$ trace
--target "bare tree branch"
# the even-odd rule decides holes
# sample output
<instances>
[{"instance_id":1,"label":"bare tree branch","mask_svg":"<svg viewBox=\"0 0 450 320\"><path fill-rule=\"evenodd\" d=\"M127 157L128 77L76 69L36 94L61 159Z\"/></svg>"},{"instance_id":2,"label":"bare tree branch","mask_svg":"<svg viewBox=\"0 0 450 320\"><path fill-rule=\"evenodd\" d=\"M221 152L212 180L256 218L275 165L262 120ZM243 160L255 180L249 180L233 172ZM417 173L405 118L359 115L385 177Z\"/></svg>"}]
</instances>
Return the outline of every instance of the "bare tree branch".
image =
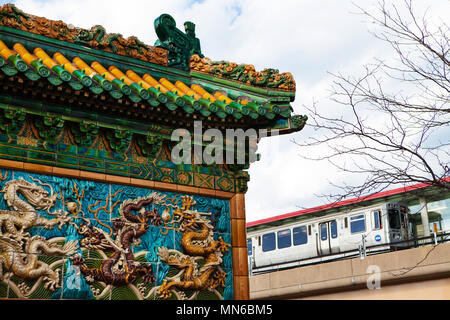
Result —
<instances>
[{"instance_id":1,"label":"bare tree branch","mask_svg":"<svg viewBox=\"0 0 450 320\"><path fill-rule=\"evenodd\" d=\"M450 191L450 185L442 180L450 175L450 93L449 28L444 21L438 26L431 26L426 13L421 16L415 12L412 0L404 0L401 8L393 4L389 6L383 1L378 2L377 13L371 13L366 9L356 6L360 14L370 19L379 29L373 32L375 37L389 44L396 58L394 62L389 62L384 59L376 58L374 63L364 66L362 75L358 77L347 76L340 73L332 74L334 80L332 85L330 99L339 107L340 115L332 116L337 110L319 110L316 102L311 106L305 106L309 113L309 126L317 133L305 142L294 142L301 147L305 154L304 158L317 161L328 161L341 171L357 177L359 182L348 184L335 182L330 183L341 191L335 194L321 195L331 200L338 201L351 197L358 197L379 192L391 186L425 183ZM397 86L399 90L391 90Z\"/></svg>"}]
</instances>

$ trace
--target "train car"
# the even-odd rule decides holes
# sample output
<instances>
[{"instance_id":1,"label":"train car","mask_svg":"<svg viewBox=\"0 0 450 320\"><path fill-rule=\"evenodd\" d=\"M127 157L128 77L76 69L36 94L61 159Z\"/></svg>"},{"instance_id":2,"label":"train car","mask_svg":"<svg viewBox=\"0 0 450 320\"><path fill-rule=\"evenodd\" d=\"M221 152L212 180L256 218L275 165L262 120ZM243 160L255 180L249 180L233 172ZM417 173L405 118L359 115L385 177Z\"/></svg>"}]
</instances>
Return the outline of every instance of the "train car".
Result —
<instances>
[{"instance_id":1,"label":"train car","mask_svg":"<svg viewBox=\"0 0 450 320\"><path fill-rule=\"evenodd\" d=\"M249 266L252 273L265 272L303 265L350 257L362 254L370 254L377 251L384 251L408 245L402 242L411 239L409 220L408 207L398 202L385 202L375 205L350 209L335 213L319 216L312 214L302 216L300 221L288 223L280 222L278 226L270 226L253 230L249 230L248 235Z\"/></svg>"}]
</instances>

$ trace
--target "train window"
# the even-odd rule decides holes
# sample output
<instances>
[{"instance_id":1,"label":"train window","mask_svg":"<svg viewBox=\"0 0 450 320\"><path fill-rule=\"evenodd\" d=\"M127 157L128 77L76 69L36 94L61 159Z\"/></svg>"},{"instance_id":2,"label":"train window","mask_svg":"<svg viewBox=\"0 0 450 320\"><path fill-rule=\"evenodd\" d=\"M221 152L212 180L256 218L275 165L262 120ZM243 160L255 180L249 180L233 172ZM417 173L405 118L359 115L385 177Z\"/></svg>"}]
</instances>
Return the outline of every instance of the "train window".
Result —
<instances>
[{"instance_id":1,"label":"train window","mask_svg":"<svg viewBox=\"0 0 450 320\"><path fill-rule=\"evenodd\" d=\"M338 236L337 226L337 222L336 221L332 221L330 224L331 234L332 239L336 239Z\"/></svg>"},{"instance_id":2,"label":"train window","mask_svg":"<svg viewBox=\"0 0 450 320\"><path fill-rule=\"evenodd\" d=\"M373 214L373 229L376 230L382 229L381 212L379 211L374 211Z\"/></svg>"},{"instance_id":3,"label":"train window","mask_svg":"<svg viewBox=\"0 0 450 320\"><path fill-rule=\"evenodd\" d=\"M345 217L344 222L346 230L348 227L348 217Z\"/></svg>"},{"instance_id":4,"label":"train window","mask_svg":"<svg viewBox=\"0 0 450 320\"><path fill-rule=\"evenodd\" d=\"M247 239L247 240L248 256L252 256L252 239Z\"/></svg>"},{"instance_id":5,"label":"train window","mask_svg":"<svg viewBox=\"0 0 450 320\"><path fill-rule=\"evenodd\" d=\"M290 229L278 232L278 249L281 249L291 247L292 244L291 231Z\"/></svg>"},{"instance_id":6,"label":"train window","mask_svg":"<svg viewBox=\"0 0 450 320\"><path fill-rule=\"evenodd\" d=\"M275 233L271 233L263 236L263 252L267 252L272 251L276 249L275 237Z\"/></svg>"},{"instance_id":7,"label":"train window","mask_svg":"<svg viewBox=\"0 0 450 320\"><path fill-rule=\"evenodd\" d=\"M308 235L311 236L312 234L312 227L310 224L308 227Z\"/></svg>"},{"instance_id":8,"label":"train window","mask_svg":"<svg viewBox=\"0 0 450 320\"><path fill-rule=\"evenodd\" d=\"M303 245L308 243L307 228L305 227L297 227L299 228L294 228L293 232L293 236L294 246ZM311 226L309 226L309 230L311 230Z\"/></svg>"},{"instance_id":9,"label":"train window","mask_svg":"<svg viewBox=\"0 0 450 320\"><path fill-rule=\"evenodd\" d=\"M352 217L351 216L350 223L351 232L352 234L364 232L366 231L365 216L366 215L360 215Z\"/></svg>"},{"instance_id":10,"label":"train window","mask_svg":"<svg viewBox=\"0 0 450 320\"><path fill-rule=\"evenodd\" d=\"M321 240L324 241L326 241L328 239L328 235L327 224L325 223L323 224L321 224L320 227Z\"/></svg>"},{"instance_id":11,"label":"train window","mask_svg":"<svg viewBox=\"0 0 450 320\"><path fill-rule=\"evenodd\" d=\"M395 209L389 209L388 212L389 221L389 225L391 229L401 229L399 211Z\"/></svg>"}]
</instances>

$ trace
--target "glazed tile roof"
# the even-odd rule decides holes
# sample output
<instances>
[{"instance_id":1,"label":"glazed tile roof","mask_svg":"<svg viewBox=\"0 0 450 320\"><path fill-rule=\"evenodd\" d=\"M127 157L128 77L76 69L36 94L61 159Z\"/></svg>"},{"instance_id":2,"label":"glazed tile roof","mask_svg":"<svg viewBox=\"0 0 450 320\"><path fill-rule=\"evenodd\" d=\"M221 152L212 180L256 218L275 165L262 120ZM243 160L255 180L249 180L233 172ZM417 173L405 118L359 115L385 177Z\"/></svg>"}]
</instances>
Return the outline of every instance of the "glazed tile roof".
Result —
<instances>
[{"instance_id":1,"label":"glazed tile roof","mask_svg":"<svg viewBox=\"0 0 450 320\"><path fill-rule=\"evenodd\" d=\"M215 115L222 119L229 118L242 119L240 118L256 119L260 118L273 119L278 115L283 118L290 117L290 110L281 110L278 105L267 103L259 103L244 97L229 97L225 91L213 91L198 84L189 84L178 80L173 83L164 77L156 78L148 73L140 74L135 70L121 70L114 65L106 66L97 61L88 64L79 57L70 59L59 52L50 55L40 47L26 48L20 41L9 47L0 39L0 63L1 69L6 75L11 76L22 72L28 79L35 81L44 78L54 86L59 86L65 83L72 87L75 91L88 90L97 95L106 92L115 99L127 98L135 103L140 102L146 103L153 107L163 105L171 111L180 109L189 114L198 114L207 117Z\"/></svg>"}]
</instances>

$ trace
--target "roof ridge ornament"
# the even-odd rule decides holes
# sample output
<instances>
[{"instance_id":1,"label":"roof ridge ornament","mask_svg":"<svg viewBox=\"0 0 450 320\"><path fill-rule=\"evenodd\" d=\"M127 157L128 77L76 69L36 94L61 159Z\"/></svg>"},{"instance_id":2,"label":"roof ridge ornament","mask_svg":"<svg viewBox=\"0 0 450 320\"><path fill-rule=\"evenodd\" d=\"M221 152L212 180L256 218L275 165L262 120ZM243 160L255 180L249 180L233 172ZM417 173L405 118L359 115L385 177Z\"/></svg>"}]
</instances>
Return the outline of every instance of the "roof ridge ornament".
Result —
<instances>
[{"instance_id":1,"label":"roof ridge ornament","mask_svg":"<svg viewBox=\"0 0 450 320\"><path fill-rule=\"evenodd\" d=\"M240 82L252 86L266 88L276 90L296 92L296 83L293 76L290 72L280 73L278 69L267 68L261 71L256 71L254 66L250 64L238 64L233 62L223 61L211 61L211 59L194 54L190 58L190 70L207 74L217 77Z\"/></svg>"},{"instance_id":2,"label":"roof ridge ornament","mask_svg":"<svg viewBox=\"0 0 450 320\"><path fill-rule=\"evenodd\" d=\"M184 23L185 33L176 28L176 23L173 17L168 14L163 14L154 21L155 29L158 39L155 43L155 47L160 47L166 49L168 52L168 66L188 71L190 58L193 55L197 55L203 58L204 57L201 51L200 41L195 34L195 24L189 21Z\"/></svg>"}]
</instances>

